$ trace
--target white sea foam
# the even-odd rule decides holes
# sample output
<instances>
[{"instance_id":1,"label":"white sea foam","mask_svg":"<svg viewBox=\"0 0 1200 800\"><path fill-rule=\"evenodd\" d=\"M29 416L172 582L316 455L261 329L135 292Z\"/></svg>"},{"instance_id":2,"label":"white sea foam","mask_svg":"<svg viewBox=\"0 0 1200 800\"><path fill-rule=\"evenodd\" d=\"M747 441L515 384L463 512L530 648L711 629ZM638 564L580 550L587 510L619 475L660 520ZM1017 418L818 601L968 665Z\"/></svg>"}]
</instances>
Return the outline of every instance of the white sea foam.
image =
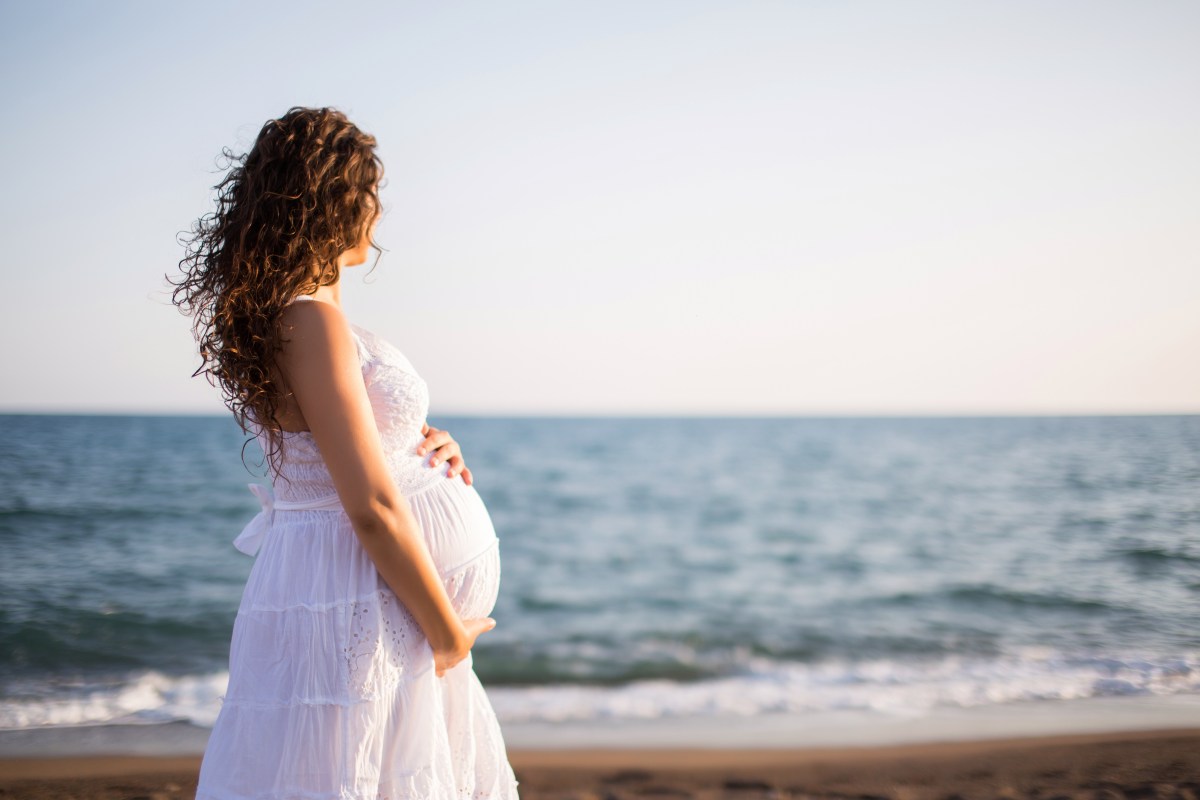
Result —
<instances>
[{"instance_id":1,"label":"white sea foam","mask_svg":"<svg viewBox=\"0 0 1200 800\"><path fill-rule=\"evenodd\" d=\"M738 675L689 683L650 679L613 687L558 685L530 687L488 686L488 692L502 723L625 720L864 711L917 719L939 708L969 708L1026 701L1133 696L1200 695L1200 650L1169 658L1144 658L1136 656L1068 657L1045 648L1028 648L999 659L955 657L926 662L888 660L803 664L754 661ZM157 672L145 672L118 686L37 695L26 686L25 697L0 701L0 729L107 724L150 724L181 720L211 728L228 682L228 673L172 678Z\"/></svg>"},{"instance_id":2,"label":"white sea foam","mask_svg":"<svg viewBox=\"0 0 1200 800\"><path fill-rule=\"evenodd\" d=\"M194 676L170 677L158 672L151 671L138 674L123 684L111 687L64 691L60 689L43 698L8 698L0 702L0 729L21 729L52 726L73 726L103 724L152 724L183 720L209 728L215 721L220 702L228 682L228 673ZM26 687L25 694L35 687Z\"/></svg>"},{"instance_id":3,"label":"white sea foam","mask_svg":"<svg viewBox=\"0 0 1200 800\"><path fill-rule=\"evenodd\" d=\"M766 714L861 710L918 718L941 706L966 708L1034 700L1059 700L1136 695L1200 694L1200 651L1171 659L1067 658L1045 650L1031 649L1003 659L973 659L956 657L925 663L882 660L852 663L832 662L810 665L755 662L747 672L726 678L684 684L665 681L644 681L617 687L559 686L489 689L489 694L501 720L521 722L732 715L751 716Z\"/></svg>"}]
</instances>

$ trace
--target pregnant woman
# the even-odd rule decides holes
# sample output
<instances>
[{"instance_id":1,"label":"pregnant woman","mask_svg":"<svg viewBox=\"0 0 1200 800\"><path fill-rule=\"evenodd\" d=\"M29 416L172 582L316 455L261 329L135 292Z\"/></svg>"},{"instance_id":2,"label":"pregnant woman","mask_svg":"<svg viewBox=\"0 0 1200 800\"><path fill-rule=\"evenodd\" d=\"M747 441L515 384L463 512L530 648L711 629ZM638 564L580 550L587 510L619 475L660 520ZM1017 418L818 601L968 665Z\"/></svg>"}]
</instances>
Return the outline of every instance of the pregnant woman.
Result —
<instances>
[{"instance_id":1,"label":"pregnant woman","mask_svg":"<svg viewBox=\"0 0 1200 800\"><path fill-rule=\"evenodd\" d=\"M381 209L377 193L383 171L374 140L334 109L296 108L264 125L249 153L237 159L218 188L217 210L196 223L172 299L193 318L205 375L217 385L244 430L253 432L267 457L274 489L251 485L263 507L234 543L255 558L233 628L228 687L202 763L197 798L361 798L397 800L516 800L517 786L493 708L472 666L471 647L490 628L500 580L499 540L453 439L427 424L428 387L398 348L346 320L340 302L341 271L365 262Z\"/></svg>"}]
</instances>

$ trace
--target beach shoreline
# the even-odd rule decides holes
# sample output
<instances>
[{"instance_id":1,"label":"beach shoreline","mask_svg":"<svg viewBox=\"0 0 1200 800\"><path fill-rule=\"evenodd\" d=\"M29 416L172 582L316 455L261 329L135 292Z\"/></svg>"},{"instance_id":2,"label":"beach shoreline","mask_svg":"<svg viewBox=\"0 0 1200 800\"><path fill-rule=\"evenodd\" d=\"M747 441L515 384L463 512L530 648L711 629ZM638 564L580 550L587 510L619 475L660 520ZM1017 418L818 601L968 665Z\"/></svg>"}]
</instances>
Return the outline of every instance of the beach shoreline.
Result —
<instances>
[{"instance_id":1,"label":"beach shoreline","mask_svg":"<svg viewBox=\"0 0 1200 800\"><path fill-rule=\"evenodd\" d=\"M1105 800L1200 800L1200 729L1196 728L985 739L859 747L751 748L633 748L509 749L523 800L618 800L651 796L663 798L856 798L866 800L993 800L997 798L1101 798ZM199 756L91 756L0 759L0 793L6 798L159 798L166 800L193 796L200 762Z\"/></svg>"},{"instance_id":2,"label":"beach shoreline","mask_svg":"<svg viewBox=\"0 0 1200 800\"><path fill-rule=\"evenodd\" d=\"M920 714L851 709L747 715L721 714L550 720L500 720L509 751L605 750L624 749L728 750L854 748L958 742L1000 738L1015 739L1082 734L1200 729L1200 694L1181 694L1161 696L1094 697L1065 701L1029 701L961 707L935 707ZM0 730L0 759L103 756L182 757L202 755L212 728L181 720L163 723L42 726Z\"/></svg>"}]
</instances>

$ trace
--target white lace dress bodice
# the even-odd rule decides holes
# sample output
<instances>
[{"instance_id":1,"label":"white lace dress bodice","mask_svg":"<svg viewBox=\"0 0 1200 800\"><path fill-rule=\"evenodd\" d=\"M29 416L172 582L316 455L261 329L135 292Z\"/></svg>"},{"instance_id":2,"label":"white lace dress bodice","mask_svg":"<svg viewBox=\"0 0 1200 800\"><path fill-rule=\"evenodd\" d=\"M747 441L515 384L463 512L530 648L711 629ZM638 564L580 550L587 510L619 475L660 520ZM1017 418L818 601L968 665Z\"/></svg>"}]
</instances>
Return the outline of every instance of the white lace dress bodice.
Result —
<instances>
[{"instance_id":1,"label":"white lace dress bodice","mask_svg":"<svg viewBox=\"0 0 1200 800\"><path fill-rule=\"evenodd\" d=\"M363 377L392 477L401 493L408 495L422 490L437 482L439 474L427 466L423 457L417 455L416 448L424 438L421 432L428 415L429 403L428 386L401 351L382 338L356 325L350 324L357 342ZM336 494L330 475L310 433L283 431L287 456L274 480L278 500L286 502L310 502ZM264 451L269 445L266 432L254 425L256 437Z\"/></svg>"}]
</instances>

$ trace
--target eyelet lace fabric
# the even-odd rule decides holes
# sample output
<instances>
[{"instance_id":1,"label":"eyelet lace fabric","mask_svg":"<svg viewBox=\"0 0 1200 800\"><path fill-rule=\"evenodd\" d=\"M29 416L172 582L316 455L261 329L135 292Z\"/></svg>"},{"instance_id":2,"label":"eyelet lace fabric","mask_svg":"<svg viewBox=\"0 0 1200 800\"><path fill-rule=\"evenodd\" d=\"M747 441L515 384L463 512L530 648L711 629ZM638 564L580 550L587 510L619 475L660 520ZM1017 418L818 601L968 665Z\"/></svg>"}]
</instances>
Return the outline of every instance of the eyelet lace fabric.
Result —
<instances>
[{"instance_id":1,"label":"eyelet lace fabric","mask_svg":"<svg viewBox=\"0 0 1200 800\"><path fill-rule=\"evenodd\" d=\"M382 580L340 507L304 508L337 495L311 434L287 433L284 460L273 482L279 508L263 509L269 526L261 542L236 616L230 651L229 684L202 763L197 799L518 800L517 781L508 760L499 722L469 658L437 677L431 647L412 614ZM407 498L454 607L462 618L489 616L496 605L501 575L499 540L480 496L459 478L446 478L447 465L431 469L415 451L428 410L428 388L399 349L355 325L363 376L393 479Z\"/></svg>"}]
</instances>

